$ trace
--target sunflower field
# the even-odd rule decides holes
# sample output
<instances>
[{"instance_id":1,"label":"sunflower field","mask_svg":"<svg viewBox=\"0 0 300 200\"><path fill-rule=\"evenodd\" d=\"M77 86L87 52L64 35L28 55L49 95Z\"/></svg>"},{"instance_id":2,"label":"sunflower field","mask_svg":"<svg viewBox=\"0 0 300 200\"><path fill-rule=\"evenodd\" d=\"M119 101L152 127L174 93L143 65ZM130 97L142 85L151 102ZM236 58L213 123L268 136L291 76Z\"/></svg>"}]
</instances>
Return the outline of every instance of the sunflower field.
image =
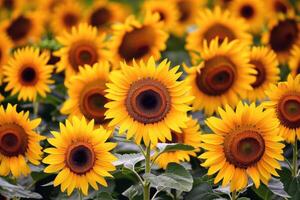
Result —
<instances>
[{"instance_id":1,"label":"sunflower field","mask_svg":"<svg viewBox=\"0 0 300 200\"><path fill-rule=\"evenodd\" d=\"M82 199L117 200L209 200L215 199L246 200L300 200L300 161L299 157L300 123L300 0L0 0L0 200L38 199L53 200Z\"/></svg>"}]
</instances>

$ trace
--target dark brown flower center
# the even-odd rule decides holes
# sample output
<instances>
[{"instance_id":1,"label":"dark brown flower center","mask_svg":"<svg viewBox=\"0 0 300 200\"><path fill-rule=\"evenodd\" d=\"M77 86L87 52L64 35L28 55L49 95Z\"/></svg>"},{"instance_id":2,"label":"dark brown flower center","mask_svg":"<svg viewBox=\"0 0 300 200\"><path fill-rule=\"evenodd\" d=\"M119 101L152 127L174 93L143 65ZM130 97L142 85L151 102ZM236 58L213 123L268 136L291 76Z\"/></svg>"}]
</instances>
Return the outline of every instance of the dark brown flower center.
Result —
<instances>
[{"instance_id":1,"label":"dark brown flower center","mask_svg":"<svg viewBox=\"0 0 300 200\"><path fill-rule=\"evenodd\" d=\"M106 122L104 114L106 110L104 106L108 101L104 93L105 88L102 83L95 84L90 85L87 86L83 91L80 96L80 109L82 113L86 118L90 120L94 119L97 124L102 124Z\"/></svg>"},{"instance_id":2,"label":"dark brown flower center","mask_svg":"<svg viewBox=\"0 0 300 200\"><path fill-rule=\"evenodd\" d=\"M286 5L282 2L280 1L275 1L274 5L275 11L281 13L285 13L283 14L287 13L288 9Z\"/></svg>"},{"instance_id":3,"label":"dark brown flower center","mask_svg":"<svg viewBox=\"0 0 300 200\"><path fill-rule=\"evenodd\" d=\"M69 12L71 13L66 13L63 17L63 22L64 24L68 29L74 27L72 26L76 26L79 22L79 17L74 13Z\"/></svg>"},{"instance_id":4,"label":"dark brown flower center","mask_svg":"<svg viewBox=\"0 0 300 200\"><path fill-rule=\"evenodd\" d=\"M7 9L12 10L14 8L15 4L14 0L3 0L3 7Z\"/></svg>"},{"instance_id":5,"label":"dark brown flower center","mask_svg":"<svg viewBox=\"0 0 300 200\"><path fill-rule=\"evenodd\" d=\"M112 16L111 12L106 8L105 7L101 7L97 9L91 14L90 20L90 24L93 26L98 27L98 28L107 24L110 20Z\"/></svg>"},{"instance_id":6,"label":"dark brown flower center","mask_svg":"<svg viewBox=\"0 0 300 200\"><path fill-rule=\"evenodd\" d=\"M31 86L35 85L38 81L38 76L35 68L28 66L29 67L25 67L21 70L20 77L20 82L23 84L21 85Z\"/></svg>"},{"instance_id":7,"label":"dark brown flower center","mask_svg":"<svg viewBox=\"0 0 300 200\"><path fill-rule=\"evenodd\" d=\"M255 12L252 6L250 5L245 5L241 8L240 13L243 18L249 19L253 17Z\"/></svg>"},{"instance_id":8,"label":"dark brown flower center","mask_svg":"<svg viewBox=\"0 0 300 200\"><path fill-rule=\"evenodd\" d=\"M235 39L236 39L236 37L234 33L231 29L224 25L220 24L215 24L213 25L207 29L203 36L205 40L209 43L214 39L217 37L219 38L219 44L221 44L224 40L226 38L229 40L227 41L231 41Z\"/></svg>"},{"instance_id":9,"label":"dark brown flower center","mask_svg":"<svg viewBox=\"0 0 300 200\"><path fill-rule=\"evenodd\" d=\"M179 20L180 22L184 22L188 21L191 16L191 12L192 8L191 5L192 3L190 1L186 0L182 0L178 2L177 5L179 12Z\"/></svg>"},{"instance_id":10,"label":"dark brown flower center","mask_svg":"<svg viewBox=\"0 0 300 200\"><path fill-rule=\"evenodd\" d=\"M152 45L155 40L155 36L156 36L154 31L151 27L145 26L141 28L136 28L130 32L126 33L122 40L122 42L118 50L121 57L126 61L130 62L134 59L140 59L149 54Z\"/></svg>"},{"instance_id":11,"label":"dark brown flower center","mask_svg":"<svg viewBox=\"0 0 300 200\"><path fill-rule=\"evenodd\" d=\"M199 89L204 93L208 95L215 96L221 95L229 90L233 84L235 80L236 76L236 70L234 64L228 58L221 56L220 57L216 57L209 60L205 61L204 67L201 69L201 73L197 73L196 79L196 83Z\"/></svg>"},{"instance_id":12,"label":"dark brown flower center","mask_svg":"<svg viewBox=\"0 0 300 200\"><path fill-rule=\"evenodd\" d=\"M300 62L299 62L297 67L296 74L300 74Z\"/></svg>"},{"instance_id":13,"label":"dark brown flower center","mask_svg":"<svg viewBox=\"0 0 300 200\"><path fill-rule=\"evenodd\" d=\"M265 82L266 78L266 72L264 64L261 61L257 60L254 60L250 61L251 64L255 66L255 70L257 71L256 78L255 82L251 84L253 88L257 88L263 84Z\"/></svg>"},{"instance_id":14,"label":"dark brown flower center","mask_svg":"<svg viewBox=\"0 0 300 200\"><path fill-rule=\"evenodd\" d=\"M127 97L125 101L126 108L130 116L135 120L142 123L146 124L158 122L162 120L167 114L171 108L171 101L170 97L169 92L165 86L158 81L148 78L146 79L142 79L135 82L130 86Z\"/></svg>"},{"instance_id":15,"label":"dark brown flower center","mask_svg":"<svg viewBox=\"0 0 300 200\"><path fill-rule=\"evenodd\" d=\"M243 168L247 168L257 163L262 157L264 153L265 149L265 143L263 138L259 133L254 131L247 130L245 131L235 133L231 133L226 136L224 143L224 151L226 159L232 164L236 167Z\"/></svg>"},{"instance_id":16,"label":"dark brown flower center","mask_svg":"<svg viewBox=\"0 0 300 200\"><path fill-rule=\"evenodd\" d=\"M300 126L300 95L295 94L291 94L285 96L280 99L278 105L277 110L277 114L278 118L282 124L288 128L299 128Z\"/></svg>"},{"instance_id":17,"label":"dark brown flower center","mask_svg":"<svg viewBox=\"0 0 300 200\"><path fill-rule=\"evenodd\" d=\"M160 17L161 18L158 20L163 21L166 19L166 16L164 12L160 10L154 10L153 13L158 13Z\"/></svg>"},{"instance_id":18,"label":"dark brown flower center","mask_svg":"<svg viewBox=\"0 0 300 200\"><path fill-rule=\"evenodd\" d=\"M26 38L32 27L31 27L32 25L31 20L24 16L19 16L19 17L11 21L10 25L6 28L6 32L10 38L14 41L18 41L23 39Z\"/></svg>"},{"instance_id":19,"label":"dark brown flower center","mask_svg":"<svg viewBox=\"0 0 300 200\"><path fill-rule=\"evenodd\" d=\"M6 156L13 157L13 156L24 155L26 151L28 143L28 140L27 135L23 128L15 124L5 124L1 126L0 127L0 153Z\"/></svg>"},{"instance_id":20,"label":"dark brown flower center","mask_svg":"<svg viewBox=\"0 0 300 200\"><path fill-rule=\"evenodd\" d=\"M95 161L95 154L92 148L89 144L82 142L77 142L79 143L74 144L68 148L66 156L66 164L70 169L73 172L77 174L84 174L88 172L93 168Z\"/></svg>"},{"instance_id":21,"label":"dark brown flower center","mask_svg":"<svg viewBox=\"0 0 300 200\"><path fill-rule=\"evenodd\" d=\"M171 132L172 138L172 140L170 141L167 140L166 143L180 143L180 144L184 143L184 137L183 133L179 133L171 131L173 132Z\"/></svg>"},{"instance_id":22,"label":"dark brown flower center","mask_svg":"<svg viewBox=\"0 0 300 200\"><path fill-rule=\"evenodd\" d=\"M91 65L95 64L98 60L98 54L96 46L90 42L85 41L81 41L81 42L76 43L71 46L69 51L68 54L69 61L74 70L77 72L79 71L79 66L84 66L85 64L93 66Z\"/></svg>"},{"instance_id":23,"label":"dark brown flower center","mask_svg":"<svg viewBox=\"0 0 300 200\"><path fill-rule=\"evenodd\" d=\"M277 52L287 51L290 50L293 45L298 38L298 28L297 23L295 20L287 19L288 20L280 21L271 31L270 40L270 44L272 49Z\"/></svg>"}]
</instances>

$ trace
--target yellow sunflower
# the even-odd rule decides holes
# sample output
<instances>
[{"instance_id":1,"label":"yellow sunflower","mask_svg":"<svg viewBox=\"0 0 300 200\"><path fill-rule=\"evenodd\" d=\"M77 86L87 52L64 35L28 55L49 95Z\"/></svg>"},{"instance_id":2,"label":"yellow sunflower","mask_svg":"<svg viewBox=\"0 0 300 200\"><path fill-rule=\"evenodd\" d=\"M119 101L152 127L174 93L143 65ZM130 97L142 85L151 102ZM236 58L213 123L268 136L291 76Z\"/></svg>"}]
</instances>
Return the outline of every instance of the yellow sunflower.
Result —
<instances>
[{"instance_id":1,"label":"yellow sunflower","mask_svg":"<svg viewBox=\"0 0 300 200\"><path fill-rule=\"evenodd\" d=\"M250 105L244 105L240 102L237 107L236 112L228 105L225 110L220 108L219 112L221 119L214 117L210 117L205 122L214 133L201 135L202 142L201 147L207 151L198 157L206 160L202 164L203 167L209 167L207 175L217 174L214 180L215 185L223 179L222 186L230 185L230 191L238 191L244 189L248 183L249 176L257 189L260 185L260 181L267 185L272 175L279 176L275 169L281 169L279 162L284 160L283 153L284 144L279 142L283 139L277 133L278 123L272 118L272 114L268 111L264 111L262 106L255 107L255 102Z\"/></svg>"},{"instance_id":2,"label":"yellow sunflower","mask_svg":"<svg viewBox=\"0 0 300 200\"><path fill-rule=\"evenodd\" d=\"M276 84L280 79L280 70L278 66L279 64L276 55L272 50L267 47L254 47L251 49L250 58L250 64L254 65L255 69L257 72L256 76L256 80L255 82L251 84L253 88L253 91L248 91L247 98L252 101L265 99L266 95L265 94L265 90L269 88L270 84Z\"/></svg>"},{"instance_id":3,"label":"yellow sunflower","mask_svg":"<svg viewBox=\"0 0 300 200\"><path fill-rule=\"evenodd\" d=\"M193 32L189 33L186 40L187 40L186 48L190 53L194 62L197 58L198 54L194 52L201 52L203 47L203 41L206 40L210 42L218 36L220 44L226 37L230 41L237 39L243 41L248 44L252 44L252 36L247 32L249 27L243 19L238 17L233 16L229 11L222 11L220 7L215 7L215 10L206 9L200 12L199 16L196 21L198 28Z\"/></svg>"},{"instance_id":4,"label":"yellow sunflower","mask_svg":"<svg viewBox=\"0 0 300 200\"><path fill-rule=\"evenodd\" d=\"M24 4L24 0L0 0L0 19L4 19L10 17L10 13L17 10L21 10Z\"/></svg>"},{"instance_id":5,"label":"yellow sunflower","mask_svg":"<svg viewBox=\"0 0 300 200\"><path fill-rule=\"evenodd\" d=\"M114 23L121 22L123 22L130 13L130 9L123 4L118 3L116 2L112 2L104 0L105 1L94 1L93 5L92 6L88 11L86 17L85 17L87 22L91 25L98 28L98 29L102 31L106 31L110 30L110 26Z\"/></svg>"},{"instance_id":6,"label":"yellow sunflower","mask_svg":"<svg viewBox=\"0 0 300 200\"><path fill-rule=\"evenodd\" d=\"M251 31L255 33L256 33L262 30L264 24L265 18L265 6L263 1L259 0L250 0L252 1L246 0L234 0L232 1L231 1L229 9L234 15L245 19L245 20L249 26Z\"/></svg>"},{"instance_id":7,"label":"yellow sunflower","mask_svg":"<svg viewBox=\"0 0 300 200\"><path fill-rule=\"evenodd\" d=\"M82 20L82 9L80 5L76 2L69 0L66 1L66 2L55 7L54 11L52 15L51 24L50 22L51 29L55 34L59 34L63 31L71 31L72 27L77 26L79 25Z\"/></svg>"},{"instance_id":8,"label":"yellow sunflower","mask_svg":"<svg viewBox=\"0 0 300 200\"><path fill-rule=\"evenodd\" d=\"M4 82L8 83L5 88L6 92L11 90L11 95L18 93L18 99L24 100L35 101L38 94L43 97L46 97L46 93L51 91L50 90L49 84L52 84L54 82L51 78L51 74L53 70L53 65L47 65L49 58L49 54L45 53L41 53L39 50L32 47L24 47L26 48L19 49L15 51L12 57L8 60L8 64L3 67L4 78Z\"/></svg>"},{"instance_id":9,"label":"yellow sunflower","mask_svg":"<svg viewBox=\"0 0 300 200\"><path fill-rule=\"evenodd\" d=\"M112 177L112 175L108 172L116 170L112 163L116 158L109 151L116 147L115 143L106 142L111 133L102 127L95 129L94 126L94 119L88 123L84 118L73 117L71 121L67 120L65 125L60 122L60 132L52 131L54 137L47 140L54 147L45 149L44 151L50 155L43 159L43 163L50 164L43 170L47 173L59 172L53 183L56 186L61 185L61 191L67 191L68 196L72 193L74 189L78 188L84 195L88 195L88 188L90 184L95 190L98 190L98 183L104 186L108 186L104 177Z\"/></svg>"},{"instance_id":10,"label":"yellow sunflower","mask_svg":"<svg viewBox=\"0 0 300 200\"><path fill-rule=\"evenodd\" d=\"M182 133L181 128L186 128L186 122L188 121L187 112L191 108L187 105L195 98L186 94L190 88L185 85L183 81L177 81L182 73L178 72L179 66L174 67L170 69L170 63L166 59L156 66L154 59L150 57L146 64L142 60L138 65L135 61L131 67L125 63L121 63L121 70L111 72L110 79L112 83L107 84L108 89L106 97L112 101L104 105L108 109L105 114L107 119L112 119L108 126L112 127L118 125L120 126L119 132L122 134L127 130L127 140L133 137L138 145L142 139L147 146L150 142L155 146L158 141L165 142L165 139L172 140L171 131Z\"/></svg>"},{"instance_id":11,"label":"yellow sunflower","mask_svg":"<svg viewBox=\"0 0 300 200\"><path fill-rule=\"evenodd\" d=\"M6 109L1 105L0 108L0 172L0 176L6 176L10 173L17 178L21 176L21 175L26 176L30 173L30 168L27 163L28 161L35 165L39 165L40 163L42 152L42 148L39 143L45 138L34 131L37 128L41 121L41 119L37 119L31 120L28 118L29 112L24 113L24 111L18 113L16 110L16 106L17 105L13 106L9 103Z\"/></svg>"},{"instance_id":12,"label":"yellow sunflower","mask_svg":"<svg viewBox=\"0 0 300 200\"><path fill-rule=\"evenodd\" d=\"M290 12L294 12L293 8L289 1L290 0L266 0L264 1L265 5L265 10L267 11L266 14L269 18L270 19L275 18L279 15L282 14L286 14Z\"/></svg>"},{"instance_id":13,"label":"yellow sunflower","mask_svg":"<svg viewBox=\"0 0 300 200\"><path fill-rule=\"evenodd\" d=\"M69 98L67 101L65 101L61 109L61 113L70 115L70 117L75 116L82 117L83 115L86 119L90 120L94 119L97 124L105 124L108 122L104 118L104 114L106 110L103 105L108 102L105 96L105 89L108 88L104 85L108 82L109 70L109 65L106 61L105 63L97 63L92 66L86 65L79 69L79 73L71 78L69 84L68 82L67 87Z\"/></svg>"},{"instance_id":14,"label":"yellow sunflower","mask_svg":"<svg viewBox=\"0 0 300 200\"><path fill-rule=\"evenodd\" d=\"M12 13L12 18L4 21L1 24L0 30L5 33L8 37L14 44L15 46L22 45L23 45L29 42L35 42L39 40L44 30L43 26L45 18L45 14L39 11L30 11L23 13L18 12L20 11L16 11Z\"/></svg>"},{"instance_id":15,"label":"yellow sunflower","mask_svg":"<svg viewBox=\"0 0 300 200\"><path fill-rule=\"evenodd\" d=\"M287 15L285 16L281 15L277 18L272 18L272 20L269 20L268 29L268 31L265 31L262 37L262 42L267 45L277 54L279 62L283 63L287 62L290 55L290 51L291 51L293 46L295 45L299 45L300 43L300 23L298 22L298 18L291 14L292 15Z\"/></svg>"},{"instance_id":16,"label":"yellow sunflower","mask_svg":"<svg viewBox=\"0 0 300 200\"><path fill-rule=\"evenodd\" d=\"M2 83L2 79L3 71L2 67L7 64L8 59L10 55L11 50L13 45L9 39L5 34L1 33L0 34L0 65L0 83Z\"/></svg>"},{"instance_id":17,"label":"yellow sunflower","mask_svg":"<svg viewBox=\"0 0 300 200\"><path fill-rule=\"evenodd\" d=\"M295 75L300 74L300 47L298 45L294 45L293 49L292 47L291 55L289 59L289 66L291 70L291 74L294 76L297 76Z\"/></svg>"},{"instance_id":18,"label":"yellow sunflower","mask_svg":"<svg viewBox=\"0 0 300 200\"><path fill-rule=\"evenodd\" d=\"M76 74L79 70L79 66L82 66L86 64L92 65L100 61L105 61L109 60L109 52L105 49L106 45L105 40L105 34L99 34L96 27L93 27L85 23L82 23L77 27L73 27L71 32L67 32L65 31L62 35L57 37L58 41L63 47L55 52L54 55L60 57L60 61L57 64L57 72L64 70L66 70L66 78L68 79L71 75Z\"/></svg>"},{"instance_id":19,"label":"yellow sunflower","mask_svg":"<svg viewBox=\"0 0 300 200\"><path fill-rule=\"evenodd\" d=\"M280 82L277 86L273 85L266 93L270 100L271 101L264 102L264 106L266 109L271 111L275 119L273 120L280 124L278 129L279 135L283 137L286 141L290 143L294 143L296 138L300 139L300 74L294 78L289 74L287 82Z\"/></svg>"},{"instance_id":20,"label":"yellow sunflower","mask_svg":"<svg viewBox=\"0 0 300 200\"><path fill-rule=\"evenodd\" d=\"M113 56L113 64L118 67L120 61L125 61L129 64L131 64L134 58L137 61L142 60L146 60L150 57L153 56L155 60L158 60L161 56L160 52L166 48L166 43L168 35L163 29L163 23L159 21L159 14L156 13L152 15L153 13L147 12L144 17L143 23L139 21L132 15L127 18L124 23L116 24L113 27L113 33L112 37L108 46Z\"/></svg>"},{"instance_id":21,"label":"yellow sunflower","mask_svg":"<svg viewBox=\"0 0 300 200\"><path fill-rule=\"evenodd\" d=\"M142 8L143 12L145 13L149 11L152 13L158 13L160 17L160 21L164 22L164 24L163 28L168 31L172 31L177 25L177 21L179 18L179 12L174 2L169 0L146 0L143 5Z\"/></svg>"},{"instance_id":22,"label":"yellow sunflower","mask_svg":"<svg viewBox=\"0 0 300 200\"><path fill-rule=\"evenodd\" d=\"M172 32L176 35L181 37L182 36L186 33L188 27L194 24L199 10L200 9L202 8L205 2L206 1L196 0L170 0L175 3L176 6L179 13L179 15L176 26L174 28L173 26Z\"/></svg>"},{"instance_id":23,"label":"yellow sunflower","mask_svg":"<svg viewBox=\"0 0 300 200\"><path fill-rule=\"evenodd\" d=\"M167 143L179 143L189 145L194 147L195 149L192 151L181 151L167 152L162 154L156 159L155 163L162 168L165 169L169 163L173 162L178 163L185 161L190 161L190 156L196 157L196 152L199 151L200 143L201 139L200 126L197 120L195 120L190 117L188 121L187 122L186 121L187 127L182 129L182 133L171 132L172 137L172 141L167 141Z\"/></svg>"},{"instance_id":24,"label":"yellow sunflower","mask_svg":"<svg viewBox=\"0 0 300 200\"><path fill-rule=\"evenodd\" d=\"M251 84L254 83L256 71L253 66L249 62L249 58L250 54L247 46L237 40L228 43L227 37L220 45L217 37L208 44L205 40L203 51L202 50L201 57L203 61L197 66L189 68L185 67L187 74L186 83L192 87L191 94L196 97L193 103L193 110L197 110L204 109L204 112L208 115L213 114L219 106L224 106L228 104L231 106L235 106L241 97L246 97L246 92L252 90Z\"/></svg>"}]
</instances>

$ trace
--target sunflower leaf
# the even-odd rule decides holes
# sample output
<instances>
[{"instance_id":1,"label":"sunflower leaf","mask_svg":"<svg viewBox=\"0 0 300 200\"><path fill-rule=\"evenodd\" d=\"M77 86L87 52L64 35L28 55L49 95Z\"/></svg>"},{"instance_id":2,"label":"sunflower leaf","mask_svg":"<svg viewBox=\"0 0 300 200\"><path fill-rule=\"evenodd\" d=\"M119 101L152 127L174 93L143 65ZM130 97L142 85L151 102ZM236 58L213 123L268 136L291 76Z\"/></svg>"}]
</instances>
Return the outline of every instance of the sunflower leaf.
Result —
<instances>
[{"instance_id":1,"label":"sunflower leaf","mask_svg":"<svg viewBox=\"0 0 300 200\"><path fill-rule=\"evenodd\" d=\"M175 151L180 151L178 150L185 151L190 151L194 150L194 147L190 146L191 145L179 144L174 143L172 144L162 143L158 143L157 146L160 151L160 153L170 152Z\"/></svg>"},{"instance_id":2,"label":"sunflower leaf","mask_svg":"<svg viewBox=\"0 0 300 200\"><path fill-rule=\"evenodd\" d=\"M119 159L113 163L115 166L119 166L124 165L124 167L131 168L129 169L134 168L135 165L139 162L145 159L144 155L141 153L134 153L130 154L115 154L115 156Z\"/></svg>"},{"instance_id":3,"label":"sunflower leaf","mask_svg":"<svg viewBox=\"0 0 300 200\"><path fill-rule=\"evenodd\" d=\"M135 185L133 185L123 192L122 195L126 196L127 198L131 200L132 199L137 199L138 197L142 197L143 193L143 187L139 184Z\"/></svg>"},{"instance_id":4,"label":"sunflower leaf","mask_svg":"<svg viewBox=\"0 0 300 200\"><path fill-rule=\"evenodd\" d=\"M187 192L191 190L193 185L193 179L190 173L182 166L178 164L174 163L170 163L167 167L166 172L163 174L157 176L153 174L146 174L145 173L144 178L150 182L151 186L152 187L156 188L158 190L164 190L169 188L178 190L179 191L183 191Z\"/></svg>"}]
</instances>

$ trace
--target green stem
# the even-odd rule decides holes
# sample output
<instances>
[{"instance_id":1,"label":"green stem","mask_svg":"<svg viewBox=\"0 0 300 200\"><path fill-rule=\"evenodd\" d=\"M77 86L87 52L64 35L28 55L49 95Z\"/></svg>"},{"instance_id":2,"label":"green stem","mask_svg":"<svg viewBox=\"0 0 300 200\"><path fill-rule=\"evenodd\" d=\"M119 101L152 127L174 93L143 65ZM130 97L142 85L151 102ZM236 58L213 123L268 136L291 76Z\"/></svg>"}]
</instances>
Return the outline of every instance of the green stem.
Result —
<instances>
[{"instance_id":1,"label":"green stem","mask_svg":"<svg viewBox=\"0 0 300 200\"><path fill-rule=\"evenodd\" d=\"M237 198L237 194L235 189L232 193L231 198L231 200L236 200Z\"/></svg>"},{"instance_id":2,"label":"green stem","mask_svg":"<svg viewBox=\"0 0 300 200\"><path fill-rule=\"evenodd\" d=\"M39 103L40 102L36 101L34 102L33 103L33 113L35 117L38 117Z\"/></svg>"},{"instance_id":3,"label":"green stem","mask_svg":"<svg viewBox=\"0 0 300 200\"><path fill-rule=\"evenodd\" d=\"M80 189L78 189L79 199L79 200L83 200L83 195Z\"/></svg>"},{"instance_id":4,"label":"green stem","mask_svg":"<svg viewBox=\"0 0 300 200\"><path fill-rule=\"evenodd\" d=\"M152 145L148 144L148 146L146 148L145 165L145 174L149 174L151 170L150 163L151 162L150 155L150 146ZM146 180L144 183L143 188L144 186L144 198L142 199L146 200L150 200L150 185L149 181Z\"/></svg>"},{"instance_id":5,"label":"green stem","mask_svg":"<svg viewBox=\"0 0 300 200\"><path fill-rule=\"evenodd\" d=\"M298 172L298 164L297 160L298 156L297 139L298 138L295 138L295 142L293 146L293 156L292 171L292 176L295 177L297 176Z\"/></svg>"}]
</instances>

